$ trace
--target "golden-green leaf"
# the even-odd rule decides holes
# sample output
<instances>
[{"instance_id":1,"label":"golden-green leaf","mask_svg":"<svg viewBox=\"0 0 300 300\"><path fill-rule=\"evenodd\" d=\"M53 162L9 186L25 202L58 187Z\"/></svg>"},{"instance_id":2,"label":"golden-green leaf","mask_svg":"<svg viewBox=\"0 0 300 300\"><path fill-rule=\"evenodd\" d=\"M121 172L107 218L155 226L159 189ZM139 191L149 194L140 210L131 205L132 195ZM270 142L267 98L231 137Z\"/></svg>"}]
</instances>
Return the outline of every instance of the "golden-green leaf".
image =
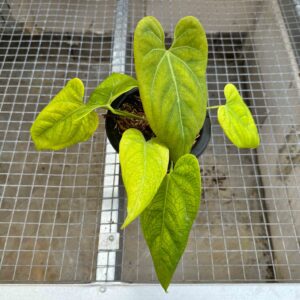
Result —
<instances>
[{"instance_id":1,"label":"golden-green leaf","mask_svg":"<svg viewBox=\"0 0 300 300\"><path fill-rule=\"evenodd\" d=\"M30 132L35 145L38 150L59 150L83 141L89 139L98 127L98 115L89 107L83 103L84 90L84 86L81 80L76 77L68 82L66 86L60 91L40 113L32 125Z\"/></svg>"},{"instance_id":2,"label":"golden-green leaf","mask_svg":"<svg viewBox=\"0 0 300 300\"><path fill-rule=\"evenodd\" d=\"M153 17L149 16L142 19L137 25L134 36L134 53L136 72L139 84L140 94L147 119L154 133L170 150L170 156L173 161L177 161L180 156L189 153L196 137L203 125L206 114L207 97L206 74L206 70L208 50L205 31L200 23L195 17L189 16L183 18L177 23L174 34L174 39L170 48L166 50L164 32L158 20Z\"/></svg>"},{"instance_id":3,"label":"golden-green leaf","mask_svg":"<svg viewBox=\"0 0 300 300\"><path fill-rule=\"evenodd\" d=\"M169 159L169 152L167 148L159 143L152 139L149 141L145 141L142 133L135 129L128 129L123 134L120 144L120 161L123 180L127 194L128 201L127 208L127 217L122 227L124 228L143 212L143 211L150 203L157 191L167 171Z\"/></svg>"},{"instance_id":4,"label":"golden-green leaf","mask_svg":"<svg viewBox=\"0 0 300 300\"><path fill-rule=\"evenodd\" d=\"M257 148L260 143L260 139L256 125L252 115L249 109L243 100L236 87L232 84L227 84L225 87L224 92L226 100L226 104L219 107L218 110L218 120L223 130L232 143L239 148Z\"/></svg>"},{"instance_id":5,"label":"golden-green leaf","mask_svg":"<svg viewBox=\"0 0 300 300\"><path fill-rule=\"evenodd\" d=\"M113 73L105 79L101 84L96 87L92 93L89 98L88 105L93 106L104 108L111 110L111 105L113 101L121 95L130 90L138 86L137 80L128 75L124 74L117 73Z\"/></svg>"},{"instance_id":6,"label":"golden-green leaf","mask_svg":"<svg viewBox=\"0 0 300 300\"><path fill-rule=\"evenodd\" d=\"M178 160L173 171L166 175L156 195L150 204L141 215L141 223L144 236L151 253L158 279L165 290L167 290L178 263L185 249L191 228L199 208L201 196L201 181L199 165L196 157L190 154L186 154Z\"/></svg>"}]
</instances>

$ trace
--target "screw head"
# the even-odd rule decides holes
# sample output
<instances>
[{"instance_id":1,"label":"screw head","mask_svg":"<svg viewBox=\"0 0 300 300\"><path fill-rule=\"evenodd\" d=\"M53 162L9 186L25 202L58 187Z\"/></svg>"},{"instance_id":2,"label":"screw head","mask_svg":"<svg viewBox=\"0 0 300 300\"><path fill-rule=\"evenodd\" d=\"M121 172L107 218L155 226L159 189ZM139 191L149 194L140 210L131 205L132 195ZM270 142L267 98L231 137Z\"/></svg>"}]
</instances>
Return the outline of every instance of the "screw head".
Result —
<instances>
[{"instance_id":1,"label":"screw head","mask_svg":"<svg viewBox=\"0 0 300 300\"><path fill-rule=\"evenodd\" d=\"M101 286L99 290L101 294L102 293L105 293L106 291L106 287L102 286Z\"/></svg>"},{"instance_id":2,"label":"screw head","mask_svg":"<svg viewBox=\"0 0 300 300\"><path fill-rule=\"evenodd\" d=\"M110 240L108 241L114 241L114 236L112 235L110 235L108 239Z\"/></svg>"}]
</instances>

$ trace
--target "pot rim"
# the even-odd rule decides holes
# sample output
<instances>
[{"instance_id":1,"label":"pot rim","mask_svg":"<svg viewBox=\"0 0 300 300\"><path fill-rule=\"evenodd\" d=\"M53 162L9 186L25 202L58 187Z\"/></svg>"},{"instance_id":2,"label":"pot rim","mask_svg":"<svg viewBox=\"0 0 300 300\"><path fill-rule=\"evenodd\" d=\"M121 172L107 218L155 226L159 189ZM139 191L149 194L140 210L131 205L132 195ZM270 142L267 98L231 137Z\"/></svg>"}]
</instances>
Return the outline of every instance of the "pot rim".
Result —
<instances>
[{"instance_id":1,"label":"pot rim","mask_svg":"<svg viewBox=\"0 0 300 300\"><path fill-rule=\"evenodd\" d=\"M203 125L199 133L200 137L197 139L196 143L192 146L191 153L198 157L202 155L205 150L206 149L211 137L211 123L209 115L207 110L206 118ZM110 111L108 111L105 120L105 126L107 137L115 151L119 153L119 143L122 136L116 127L115 116L117 116ZM121 95L112 102L112 107L115 109L119 108L126 100L130 96L138 92L138 88L134 88L129 91Z\"/></svg>"}]
</instances>

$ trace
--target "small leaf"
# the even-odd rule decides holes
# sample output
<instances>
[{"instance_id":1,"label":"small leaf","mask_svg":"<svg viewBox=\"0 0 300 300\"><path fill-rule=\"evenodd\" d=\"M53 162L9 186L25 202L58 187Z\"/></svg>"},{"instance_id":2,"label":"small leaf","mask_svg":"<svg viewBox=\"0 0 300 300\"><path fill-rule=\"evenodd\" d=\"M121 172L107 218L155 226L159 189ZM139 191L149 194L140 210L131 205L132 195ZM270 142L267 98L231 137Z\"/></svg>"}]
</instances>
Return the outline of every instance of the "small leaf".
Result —
<instances>
[{"instance_id":1,"label":"small leaf","mask_svg":"<svg viewBox=\"0 0 300 300\"><path fill-rule=\"evenodd\" d=\"M130 76L123 74L113 73L103 81L92 93L88 101L88 105L97 105L98 107L102 107L111 110L111 103L117 98L121 95L130 90L138 86L138 84L136 80Z\"/></svg>"},{"instance_id":2,"label":"small leaf","mask_svg":"<svg viewBox=\"0 0 300 300\"><path fill-rule=\"evenodd\" d=\"M83 102L84 90L84 86L80 79L74 78L67 83L67 84L53 99L40 113L34 122L30 130L32 138L38 150L46 150L44 149L57 150L62 149L75 144L89 139L98 127L98 115L92 111L95 108L87 107Z\"/></svg>"},{"instance_id":3,"label":"small leaf","mask_svg":"<svg viewBox=\"0 0 300 300\"><path fill-rule=\"evenodd\" d=\"M257 128L255 122L251 113L248 107L244 102L237 89L233 84L227 84L225 87L224 92L226 100L226 104L219 107L218 110L218 120L227 137L229 138L231 142L239 148L255 148L259 146L260 140Z\"/></svg>"},{"instance_id":4,"label":"small leaf","mask_svg":"<svg viewBox=\"0 0 300 300\"><path fill-rule=\"evenodd\" d=\"M197 159L192 154L186 154L178 160L173 171L165 177L157 193L151 203L145 210L141 216L141 223L145 239L150 250L158 279L165 290L167 289L188 241L189 233L199 208L201 195L201 182L200 171Z\"/></svg>"},{"instance_id":5,"label":"small leaf","mask_svg":"<svg viewBox=\"0 0 300 300\"><path fill-rule=\"evenodd\" d=\"M200 23L196 18L189 16L181 19L176 26L174 34L174 41L169 49L165 49L165 41L164 32L158 20L153 17L149 16L142 19L137 25L134 36L134 53L136 72L139 83L140 94L147 119L154 133L170 150L170 158L175 161L184 154L189 153L196 137L203 125L206 114L207 97L206 74L206 70L208 50L205 31Z\"/></svg>"},{"instance_id":6,"label":"small leaf","mask_svg":"<svg viewBox=\"0 0 300 300\"><path fill-rule=\"evenodd\" d=\"M150 203L157 191L167 171L169 156L169 152L166 147L156 142L155 139L146 142L141 132L135 129L128 129L123 134L120 144L120 161L122 173L122 176L126 190L128 199L127 211L128 215L122 227L124 228L143 212L143 211Z\"/></svg>"}]
</instances>

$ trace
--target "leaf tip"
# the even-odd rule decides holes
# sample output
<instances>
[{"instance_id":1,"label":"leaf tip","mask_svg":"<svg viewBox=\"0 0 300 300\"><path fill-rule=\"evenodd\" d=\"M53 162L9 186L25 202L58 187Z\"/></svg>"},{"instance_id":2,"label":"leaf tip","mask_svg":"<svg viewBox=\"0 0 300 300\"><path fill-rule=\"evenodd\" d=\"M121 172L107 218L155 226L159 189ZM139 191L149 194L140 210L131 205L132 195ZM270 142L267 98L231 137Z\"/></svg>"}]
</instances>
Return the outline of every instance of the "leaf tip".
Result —
<instances>
[{"instance_id":1,"label":"leaf tip","mask_svg":"<svg viewBox=\"0 0 300 300\"><path fill-rule=\"evenodd\" d=\"M238 90L235 85L231 83L227 83L224 88L224 94L227 101L232 98L232 95L237 93L239 94Z\"/></svg>"},{"instance_id":2,"label":"leaf tip","mask_svg":"<svg viewBox=\"0 0 300 300\"><path fill-rule=\"evenodd\" d=\"M121 227L122 231L123 230L135 219L133 218L129 215L128 215L125 220Z\"/></svg>"},{"instance_id":3,"label":"leaf tip","mask_svg":"<svg viewBox=\"0 0 300 300\"><path fill-rule=\"evenodd\" d=\"M165 293L168 293L168 289L170 282L170 281L166 282L160 282L163 289L164 289Z\"/></svg>"},{"instance_id":4,"label":"leaf tip","mask_svg":"<svg viewBox=\"0 0 300 300\"><path fill-rule=\"evenodd\" d=\"M68 81L66 86L70 87L72 90L76 91L76 93L82 97L84 96L84 85L80 78L75 77Z\"/></svg>"}]
</instances>

